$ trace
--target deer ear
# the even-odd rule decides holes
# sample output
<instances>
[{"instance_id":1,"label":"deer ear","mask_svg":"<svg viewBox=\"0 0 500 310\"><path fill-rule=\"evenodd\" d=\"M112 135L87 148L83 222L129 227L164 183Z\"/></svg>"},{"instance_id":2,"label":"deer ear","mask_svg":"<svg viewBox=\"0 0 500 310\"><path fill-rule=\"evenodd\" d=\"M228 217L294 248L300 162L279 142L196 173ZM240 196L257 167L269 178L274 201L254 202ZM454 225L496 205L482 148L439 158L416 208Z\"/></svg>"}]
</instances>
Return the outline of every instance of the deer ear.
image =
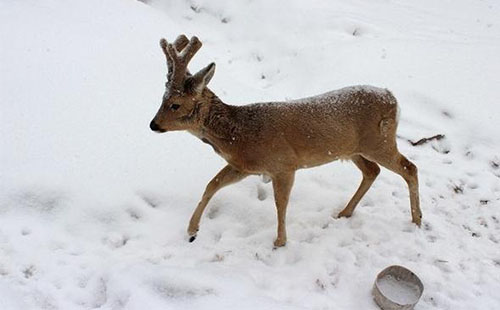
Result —
<instances>
[{"instance_id":1,"label":"deer ear","mask_svg":"<svg viewBox=\"0 0 500 310\"><path fill-rule=\"evenodd\" d=\"M190 78L192 84L193 90L199 93L201 93L203 90L208 84L212 78L215 72L215 67L216 67L215 63L210 63L209 65L202 69Z\"/></svg>"}]
</instances>

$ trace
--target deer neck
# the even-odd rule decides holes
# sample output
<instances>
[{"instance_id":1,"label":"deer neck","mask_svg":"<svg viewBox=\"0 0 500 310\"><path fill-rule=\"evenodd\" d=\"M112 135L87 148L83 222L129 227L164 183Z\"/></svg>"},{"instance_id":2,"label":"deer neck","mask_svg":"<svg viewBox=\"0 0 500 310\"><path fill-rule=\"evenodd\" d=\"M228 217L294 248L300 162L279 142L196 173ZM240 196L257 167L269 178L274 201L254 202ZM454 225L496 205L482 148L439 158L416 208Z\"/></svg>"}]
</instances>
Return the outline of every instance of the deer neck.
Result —
<instances>
[{"instance_id":1,"label":"deer neck","mask_svg":"<svg viewBox=\"0 0 500 310\"><path fill-rule=\"evenodd\" d=\"M211 145L218 154L229 154L234 146L237 132L237 127L232 116L234 107L224 103L214 94L210 91L209 104L203 104L200 108L200 120L198 128L193 133L204 142Z\"/></svg>"}]
</instances>

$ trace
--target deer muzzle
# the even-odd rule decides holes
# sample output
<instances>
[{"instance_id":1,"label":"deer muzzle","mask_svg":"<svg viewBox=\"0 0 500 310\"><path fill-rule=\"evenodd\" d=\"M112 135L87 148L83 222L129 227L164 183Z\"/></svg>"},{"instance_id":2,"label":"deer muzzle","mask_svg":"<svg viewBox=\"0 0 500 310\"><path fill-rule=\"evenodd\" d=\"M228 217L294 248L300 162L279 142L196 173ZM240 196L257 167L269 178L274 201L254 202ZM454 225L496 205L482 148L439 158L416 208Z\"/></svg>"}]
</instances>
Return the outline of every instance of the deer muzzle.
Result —
<instances>
[{"instance_id":1,"label":"deer muzzle","mask_svg":"<svg viewBox=\"0 0 500 310\"><path fill-rule=\"evenodd\" d=\"M152 120L150 124L150 129L153 131L160 133L167 131L159 127L157 123L153 120Z\"/></svg>"}]
</instances>

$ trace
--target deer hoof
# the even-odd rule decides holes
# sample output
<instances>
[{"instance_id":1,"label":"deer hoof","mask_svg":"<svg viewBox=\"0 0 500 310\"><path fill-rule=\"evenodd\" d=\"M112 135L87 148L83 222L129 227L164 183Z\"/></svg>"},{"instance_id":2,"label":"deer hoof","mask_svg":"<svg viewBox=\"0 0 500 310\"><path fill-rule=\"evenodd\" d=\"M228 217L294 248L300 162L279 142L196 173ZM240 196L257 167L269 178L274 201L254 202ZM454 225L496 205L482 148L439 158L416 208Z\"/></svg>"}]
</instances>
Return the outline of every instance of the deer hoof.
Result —
<instances>
[{"instance_id":1,"label":"deer hoof","mask_svg":"<svg viewBox=\"0 0 500 310\"><path fill-rule=\"evenodd\" d=\"M280 247L282 247L286 245L286 240L278 239L277 238L274 242L274 249L276 249Z\"/></svg>"},{"instance_id":2,"label":"deer hoof","mask_svg":"<svg viewBox=\"0 0 500 310\"><path fill-rule=\"evenodd\" d=\"M193 228L189 227L187 231L189 238L189 242L192 242L196 239L197 235L199 229L197 228Z\"/></svg>"},{"instance_id":3,"label":"deer hoof","mask_svg":"<svg viewBox=\"0 0 500 310\"><path fill-rule=\"evenodd\" d=\"M416 224L419 228L421 225L422 214L418 209L417 212L412 213L412 222Z\"/></svg>"},{"instance_id":4,"label":"deer hoof","mask_svg":"<svg viewBox=\"0 0 500 310\"><path fill-rule=\"evenodd\" d=\"M338 214L337 218L347 218L351 217L352 213L350 213L342 211Z\"/></svg>"}]
</instances>

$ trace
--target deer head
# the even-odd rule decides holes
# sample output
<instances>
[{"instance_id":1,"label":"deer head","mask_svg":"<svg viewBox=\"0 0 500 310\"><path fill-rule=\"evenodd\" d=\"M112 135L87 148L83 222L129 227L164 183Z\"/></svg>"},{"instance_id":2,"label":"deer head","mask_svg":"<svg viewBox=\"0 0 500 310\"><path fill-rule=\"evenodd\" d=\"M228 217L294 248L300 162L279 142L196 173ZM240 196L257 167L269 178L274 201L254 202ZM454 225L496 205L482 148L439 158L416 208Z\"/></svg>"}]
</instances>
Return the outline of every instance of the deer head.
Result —
<instances>
[{"instance_id":1,"label":"deer head","mask_svg":"<svg viewBox=\"0 0 500 310\"><path fill-rule=\"evenodd\" d=\"M180 35L173 44L167 43L166 39L160 39L160 45L166 57L167 65L168 69L166 87L160 108L150 124L151 131L160 132L194 129L198 125L199 121L198 113L201 106L209 104L209 100L211 92L206 87L213 76L215 71L215 63L212 63L195 74L191 75L187 68L189 62L202 45L198 38L194 36L189 41L185 35Z\"/></svg>"}]
</instances>

